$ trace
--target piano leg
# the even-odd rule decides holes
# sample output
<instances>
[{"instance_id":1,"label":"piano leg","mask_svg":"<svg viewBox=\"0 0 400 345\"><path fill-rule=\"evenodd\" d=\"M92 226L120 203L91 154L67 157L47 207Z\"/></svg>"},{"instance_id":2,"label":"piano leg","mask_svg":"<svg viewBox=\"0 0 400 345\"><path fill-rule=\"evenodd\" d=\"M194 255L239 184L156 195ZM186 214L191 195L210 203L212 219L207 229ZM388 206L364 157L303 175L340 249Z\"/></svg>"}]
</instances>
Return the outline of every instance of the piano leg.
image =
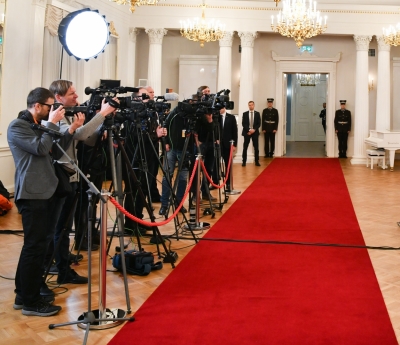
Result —
<instances>
[{"instance_id":1,"label":"piano leg","mask_svg":"<svg viewBox=\"0 0 400 345\"><path fill-rule=\"evenodd\" d=\"M389 151L389 155L390 167L390 171L394 171L394 165L395 153L396 149L388 149Z\"/></svg>"}]
</instances>

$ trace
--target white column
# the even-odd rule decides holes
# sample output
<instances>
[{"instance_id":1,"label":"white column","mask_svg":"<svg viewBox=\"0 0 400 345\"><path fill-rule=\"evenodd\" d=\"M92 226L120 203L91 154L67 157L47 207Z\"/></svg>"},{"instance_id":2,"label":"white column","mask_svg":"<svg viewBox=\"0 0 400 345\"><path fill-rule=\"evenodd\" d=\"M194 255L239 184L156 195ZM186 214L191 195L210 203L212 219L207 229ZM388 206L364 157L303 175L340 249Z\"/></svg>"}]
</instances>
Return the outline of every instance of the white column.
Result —
<instances>
[{"instance_id":1,"label":"white column","mask_svg":"<svg viewBox=\"0 0 400 345\"><path fill-rule=\"evenodd\" d=\"M392 75L393 84L392 95L400 95L400 58L398 57L393 57L393 77ZM392 119L393 123L392 124L392 130L395 131L400 131L400 97L398 97L394 96L393 98L392 96L392 113L393 111Z\"/></svg>"},{"instance_id":2,"label":"white column","mask_svg":"<svg viewBox=\"0 0 400 345\"><path fill-rule=\"evenodd\" d=\"M219 55L218 70L218 81L217 92L223 89L227 89L231 90L232 82L232 48L233 36L234 32L226 32L223 38L219 40L220 51Z\"/></svg>"},{"instance_id":3,"label":"white column","mask_svg":"<svg viewBox=\"0 0 400 345\"><path fill-rule=\"evenodd\" d=\"M28 54L29 62L29 81L30 85L29 89L33 89L39 85L42 81L42 69L43 53L44 35L45 15L47 0L32 0L33 22L33 27L30 33L31 34L30 43L30 52L33 53Z\"/></svg>"},{"instance_id":4,"label":"white column","mask_svg":"<svg viewBox=\"0 0 400 345\"><path fill-rule=\"evenodd\" d=\"M253 53L254 41L257 36L257 32L237 32L241 40L241 56L240 79L239 104L238 136L237 154L235 158L234 162L241 162L243 146L242 125L242 113L248 110L248 102L252 100L254 101L253 96ZM252 144L250 142L249 148L250 154L248 151L247 162L250 163L254 162L254 156ZM255 104L255 110L260 111L260 104Z\"/></svg>"},{"instance_id":5,"label":"white column","mask_svg":"<svg viewBox=\"0 0 400 345\"><path fill-rule=\"evenodd\" d=\"M376 116L376 130L390 130L391 128L390 119L391 121L391 84L390 61L390 45L386 44L382 36L377 36L378 48L378 64L377 81L376 85L377 89Z\"/></svg>"},{"instance_id":6,"label":"white column","mask_svg":"<svg viewBox=\"0 0 400 345\"><path fill-rule=\"evenodd\" d=\"M149 37L149 52L148 75L148 85L153 87L156 96L161 94L161 78L162 56L162 47L163 37L167 34L167 30L160 28L155 28L153 29L146 29L145 31Z\"/></svg>"},{"instance_id":7,"label":"white column","mask_svg":"<svg viewBox=\"0 0 400 345\"><path fill-rule=\"evenodd\" d=\"M137 36L140 31L139 29L130 26L129 31L128 52L128 72L127 85L131 87L134 87L138 84L135 80L136 55L136 42Z\"/></svg>"},{"instance_id":8,"label":"white column","mask_svg":"<svg viewBox=\"0 0 400 345\"><path fill-rule=\"evenodd\" d=\"M356 56L356 78L355 107L352 122L352 131L354 131L354 153L350 163L355 164L365 164L366 160L366 145L364 141L368 136L369 132L369 120L368 122L369 115L368 92L369 94L368 85L369 81L368 72L368 55L369 43L373 36L354 36L354 40L356 44L357 55Z\"/></svg>"}]
</instances>

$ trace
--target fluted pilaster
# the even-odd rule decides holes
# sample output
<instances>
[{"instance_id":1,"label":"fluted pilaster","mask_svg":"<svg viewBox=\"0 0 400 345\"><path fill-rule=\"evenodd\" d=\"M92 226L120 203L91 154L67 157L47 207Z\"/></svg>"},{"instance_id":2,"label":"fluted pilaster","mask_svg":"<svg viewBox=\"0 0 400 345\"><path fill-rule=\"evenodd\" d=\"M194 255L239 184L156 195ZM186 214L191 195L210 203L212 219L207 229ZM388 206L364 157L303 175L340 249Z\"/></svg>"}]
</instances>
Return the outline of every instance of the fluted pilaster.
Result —
<instances>
[{"instance_id":1,"label":"fluted pilaster","mask_svg":"<svg viewBox=\"0 0 400 345\"><path fill-rule=\"evenodd\" d=\"M31 32L30 47L30 51L36 53L28 55L30 61L29 64L30 69L29 78L30 85L29 88L32 89L38 86L42 79L42 68L43 54L44 36L43 34L45 22L45 14L47 2L46 0L32 0L32 11L34 12L33 21L33 27Z\"/></svg>"},{"instance_id":2,"label":"fluted pilaster","mask_svg":"<svg viewBox=\"0 0 400 345\"><path fill-rule=\"evenodd\" d=\"M237 156L238 160L241 159L241 153L243 148L242 124L241 126L243 112L248 111L248 102L253 99L253 56L254 52L253 49L255 40L257 36L257 32L237 32L241 40L241 56L240 79L239 104L238 143L238 154ZM249 144L249 151L252 153L248 153L247 157L248 157L247 161L250 162L254 159L253 147ZM256 110L260 111L258 110L256 104Z\"/></svg>"},{"instance_id":3,"label":"fluted pilaster","mask_svg":"<svg viewBox=\"0 0 400 345\"><path fill-rule=\"evenodd\" d=\"M353 114L352 129L354 132L354 154L351 163L354 164L364 164L366 159L366 146L364 140L369 136L369 111L368 92L369 94L368 86L369 82L368 71L368 54L369 44L373 36L358 36L354 35L354 40L356 44L357 55L356 56L356 77L355 108Z\"/></svg>"},{"instance_id":4,"label":"fluted pilaster","mask_svg":"<svg viewBox=\"0 0 400 345\"><path fill-rule=\"evenodd\" d=\"M226 32L223 38L219 41L220 51L219 55L218 72L218 83L217 90L227 89L231 90L232 82L232 45L234 32Z\"/></svg>"},{"instance_id":5,"label":"fluted pilaster","mask_svg":"<svg viewBox=\"0 0 400 345\"><path fill-rule=\"evenodd\" d=\"M382 36L377 36L378 48L378 71L376 87L377 87L376 117L376 130L391 130L391 125L390 121L391 117L391 97L390 99L391 91L391 83L390 60L390 45L386 44Z\"/></svg>"},{"instance_id":6,"label":"fluted pilaster","mask_svg":"<svg viewBox=\"0 0 400 345\"><path fill-rule=\"evenodd\" d=\"M167 30L162 28L155 28L153 29L147 29L144 31L148 34L149 40L149 52L148 75L148 85L153 87L156 96L161 94L161 77L162 55L162 47L163 37L167 34Z\"/></svg>"},{"instance_id":7,"label":"fluted pilaster","mask_svg":"<svg viewBox=\"0 0 400 345\"><path fill-rule=\"evenodd\" d=\"M135 80L136 52L136 45L137 35L139 34L140 30L134 27L130 27L129 30L128 52L128 78L127 82L129 86L135 87L137 84Z\"/></svg>"}]
</instances>

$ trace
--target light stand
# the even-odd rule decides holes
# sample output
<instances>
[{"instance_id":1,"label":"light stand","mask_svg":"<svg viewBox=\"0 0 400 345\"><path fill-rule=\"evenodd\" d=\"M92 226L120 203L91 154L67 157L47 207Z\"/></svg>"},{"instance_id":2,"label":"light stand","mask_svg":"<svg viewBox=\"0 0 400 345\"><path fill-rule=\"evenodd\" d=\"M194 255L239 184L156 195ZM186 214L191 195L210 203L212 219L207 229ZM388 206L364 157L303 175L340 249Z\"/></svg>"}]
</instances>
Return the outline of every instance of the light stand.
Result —
<instances>
[{"instance_id":1,"label":"light stand","mask_svg":"<svg viewBox=\"0 0 400 345\"><path fill-rule=\"evenodd\" d=\"M88 334L90 329L102 329L114 327L125 321L134 321L134 317L125 318L126 313L122 310L116 309L117 315L105 308L105 270L100 272L100 281L101 283L100 290L102 294L101 297L100 306L99 310L91 311L91 235L93 198L93 194L99 197L102 203L102 210L105 203L107 206L107 200L87 177L83 173L59 144L57 139L52 140L60 150L74 167L83 179L88 183L89 189L87 192L89 201L88 238L88 311L83 313L76 321L58 324L50 324L48 329L53 329L59 327L76 324L80 327L86 329L83 345L87 343ZM106 258L102 257L105 253L105 240L107 224L105 219L102 217L101 221L102 221L100 257L100 261L103 267ZM124 255L122 250L121 254L122 262L122 269L124 277L125 289L127 292L126 268ZM129 303L129 299L127 299L128 305ZM104 214L107 215L107 210ZM132 311L128 310L129 314ZM102 278L102 272L104 275Z\"/></svg>"}]
</instances>

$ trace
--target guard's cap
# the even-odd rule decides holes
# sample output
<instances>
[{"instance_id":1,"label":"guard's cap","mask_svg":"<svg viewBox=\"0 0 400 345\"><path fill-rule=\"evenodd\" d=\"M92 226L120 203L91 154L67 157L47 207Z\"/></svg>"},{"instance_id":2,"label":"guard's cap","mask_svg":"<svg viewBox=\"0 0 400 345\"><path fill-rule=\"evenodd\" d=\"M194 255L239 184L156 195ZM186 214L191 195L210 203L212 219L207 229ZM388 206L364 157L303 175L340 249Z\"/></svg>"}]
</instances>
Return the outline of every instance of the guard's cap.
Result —
<instances>
[{"instance_id":1,"label":"guard's cap","mask_svg":"<svg viewBox=\"0 0 400 345\"><path fill-rule=\"evenodd\" d=\"M267 102L271 102L271 103L275 100L272 98L267 98Z\"/></svg>"},{"instance_id":2,"label":"guard's cap","mask_svg":"<svg viewBox=\"0 0 400 345\"><path fill-rule=\"evenodd\" d=\"M340 104L346 104L346 100L340 100Z\"/></svg>"}]
</instances>

